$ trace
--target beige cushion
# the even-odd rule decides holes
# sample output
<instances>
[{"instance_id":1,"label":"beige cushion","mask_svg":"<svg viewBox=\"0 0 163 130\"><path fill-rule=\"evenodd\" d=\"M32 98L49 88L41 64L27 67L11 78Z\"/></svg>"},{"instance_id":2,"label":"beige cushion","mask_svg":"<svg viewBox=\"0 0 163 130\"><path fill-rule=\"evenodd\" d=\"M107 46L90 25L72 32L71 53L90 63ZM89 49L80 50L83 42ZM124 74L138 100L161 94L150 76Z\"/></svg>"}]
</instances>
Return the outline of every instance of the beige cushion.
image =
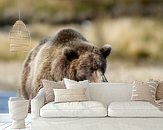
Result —
<instances>
[{"instance_id":1,"label":"beige cushion","mask_svg":"<svg viewBox=\"0 0 163 130\"><path fill-rule=\"evenodd\" d=\"M154 102L155 98L155 96L158 84L154 83L156 82L151 81L146 83L147 82L135 81L133 84L132 95L131 100L138 100L136 101L140 100L145 101L149 101Z\"/></svg>"},{"instance_id":2,"label":"beige cushion","mask_svg":"<svg viewBox=\"0 0 163 130\"><path fill-rule=\"evenodd\" d=\"M86 95L85 96L86 88L80 88L78 89L52 89L54 90L55 100L54 100L56 103L61 102L73 102L77 101L75 102L80 101L87 101L88 99Z\"/></svg>"},{"instance_id":3,"label":"beige cushion","mask_svg":"<svg viewBox=\"0 0 163 130\"><path fill-rule=\"evenodd\" d=\"M71 102L61 103L57 103L51 102L43 106L40 110L40 116L45 117L103 117L107 116L107 106L102 104L101 102L95 101L85 101L83 102Z\"/></svg>"},{"instance_id":4,"label":"beige cushion","mask_svg":"<svg viewBox=\"0 0 163 130\"><path fill-rule=\"evenodd\" d=\"M149 79L149 82L152 81L156 83L157 84L158 84L157 90L156 93L156 99L159 100L163 99L163 81L153 79Z\"/></svg>"},{"instance_id":5,"label":"beige cushion","mask_svg":"<svg viewBox=\"0 0 163 130\"><path fill-rule=\"evenodd\" d=\"M43 88L44 86L45 95L45 99L46 103L53 102L55 97L54 94L53 89L64 89L65 87L64 82L62 81L57 82L53 81L46 80L42 80Z\"/></svg>"},{"instance_id":6,"label":"beige cushion","mask_svg":"<svg viewBox=\"0 0 163 130\"><path fill-rule=\"evenodd\" d=\"M115 117L163 117L163 111L161 111L156 107L149 102L143 101L128 101L124 102L113 102L109 105L108 110L108 116Z\"/></svg>"},{"instance_id":7,"label":"beige cushion","mask_svg":"<svg viewBox=\"0 0 163 130\"><path fill-rule=\"evenodd\" d=\"M86 95L90 101L89 87L89 81L88 80L80 81L79 82L65 78L64 77L64 82L67 89L74 89L83 88L87 88L86 93Z\"/></svg>"},{"instance_id":8,"label":"beige cushion","mask_svg":"<svg viewBox=\"0 0 163 130\"><path fill-rule=\"evenodd\" d=\"M156 99L158 100L163 99L163 81L161 81L158 86L156 94Z\"/></svg>"}]
</instances>

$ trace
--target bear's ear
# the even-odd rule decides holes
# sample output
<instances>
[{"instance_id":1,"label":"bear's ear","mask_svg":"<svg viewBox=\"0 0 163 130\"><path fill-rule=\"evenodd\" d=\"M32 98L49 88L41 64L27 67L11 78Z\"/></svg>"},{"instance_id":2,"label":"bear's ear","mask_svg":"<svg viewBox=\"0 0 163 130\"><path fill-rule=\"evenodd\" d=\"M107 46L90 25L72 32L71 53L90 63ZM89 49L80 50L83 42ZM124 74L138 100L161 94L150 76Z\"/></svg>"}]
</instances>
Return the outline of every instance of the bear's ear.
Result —
<instances>
[{"instance_id":1,"label":"bear's ear","mask_svg":"<svg viewBox=\"0 0 163 130\"><path fill-rule=\"evenodd\" d=\"M64 55L66 56L69 61L71 61L76 58L78 57L78 56L77 52L70 48L66 48L64 51Z\"/></svg>"},{"instance_id":2,"label":"bear's ear","mask_svg":"<svg viewBox=\"0 0 163 130\"><path fill-rule=\"evenodd\" d=\"M105 59L108 55L109 57L109 53L110 54L112 49L111 45L104 45L100 50L102 54L102 55Z\"/></svg>"}]
</instances>

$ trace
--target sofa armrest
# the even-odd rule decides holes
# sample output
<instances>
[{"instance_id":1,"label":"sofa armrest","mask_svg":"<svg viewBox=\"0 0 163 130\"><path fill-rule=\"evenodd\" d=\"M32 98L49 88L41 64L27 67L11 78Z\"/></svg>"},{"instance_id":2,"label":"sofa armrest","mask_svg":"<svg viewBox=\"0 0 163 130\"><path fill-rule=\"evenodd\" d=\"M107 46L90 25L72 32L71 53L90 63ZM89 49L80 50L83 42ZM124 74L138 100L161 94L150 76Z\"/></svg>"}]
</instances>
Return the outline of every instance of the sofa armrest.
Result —
<instances>
[{"instance_id":1,"label":"sofa armrest","mask_svg":"<svg viewBox=\"0 0 163 130\"><path fill-rule=\"evenodd\" d=\"M41 88L36 96L37 97L34 97L31 101L31 115L32 119L38 118L40 115L40 110L43 105L44 105L45 101L45 97L44 88Z\"/></svg>"}]
</instances>

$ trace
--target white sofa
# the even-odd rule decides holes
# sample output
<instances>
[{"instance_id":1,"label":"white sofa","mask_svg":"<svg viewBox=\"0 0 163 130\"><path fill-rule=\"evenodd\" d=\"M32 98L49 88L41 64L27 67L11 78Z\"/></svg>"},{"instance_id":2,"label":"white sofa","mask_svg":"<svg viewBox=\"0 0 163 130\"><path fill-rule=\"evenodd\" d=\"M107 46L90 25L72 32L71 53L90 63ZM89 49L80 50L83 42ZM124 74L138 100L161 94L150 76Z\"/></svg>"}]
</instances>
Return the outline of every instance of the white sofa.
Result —
<instances>
[{"instance_id":1,"label":"white sofa","mask_svg":"<svg viewBox=\"0 0 163 130\"><path fill-rule=\"evenodd\" d=\"M101 116L94 116L82 117L80 112L77 112L78 116L74 117L55 117L53 113L50 108L50 114L46 117L46 107L48 110L48 107L44 105L45 96L43 87L38 94L31 102L31 106L32 124L31 126L32 130L88 130L163 130L163 112L158 110L155 106L147 102L139 101L130 101L131 97L132 89L132 84L118 83L90 83L89 92L90 92L91 100L98 101L106 106L100 114L98 113ZM52 106L56 104L55 103L50 103L46 105ZM52 111L60 108L50 107L56 109ZM41 110L44 109L45 114Z\"/></svg>"}]
</instances>

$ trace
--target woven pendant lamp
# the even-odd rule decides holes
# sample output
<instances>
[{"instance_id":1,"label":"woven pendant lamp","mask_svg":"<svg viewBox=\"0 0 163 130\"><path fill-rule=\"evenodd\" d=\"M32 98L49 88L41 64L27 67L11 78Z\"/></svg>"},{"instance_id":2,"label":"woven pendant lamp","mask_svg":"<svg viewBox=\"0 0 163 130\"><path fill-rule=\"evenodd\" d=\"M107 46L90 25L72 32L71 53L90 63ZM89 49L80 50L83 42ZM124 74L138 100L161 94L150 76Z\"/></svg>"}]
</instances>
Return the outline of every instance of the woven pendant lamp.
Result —
<instances>
[{"instance_id":1,"label":"woven pendant lamp","mask_svg":"<svg viewBox=\"0 0 163 130\"><path fill-rule=\"evenodd\" d=\"M26 27L27 26L23 23L24 22L20 20L20 12L19 15L19 20L17 20L13 26L13 27L9 33L10 47L10 51L13 52L21 51L26 52L30 49L30 45L31 39L30 34Z\"/></svg>"}]
</instances>

